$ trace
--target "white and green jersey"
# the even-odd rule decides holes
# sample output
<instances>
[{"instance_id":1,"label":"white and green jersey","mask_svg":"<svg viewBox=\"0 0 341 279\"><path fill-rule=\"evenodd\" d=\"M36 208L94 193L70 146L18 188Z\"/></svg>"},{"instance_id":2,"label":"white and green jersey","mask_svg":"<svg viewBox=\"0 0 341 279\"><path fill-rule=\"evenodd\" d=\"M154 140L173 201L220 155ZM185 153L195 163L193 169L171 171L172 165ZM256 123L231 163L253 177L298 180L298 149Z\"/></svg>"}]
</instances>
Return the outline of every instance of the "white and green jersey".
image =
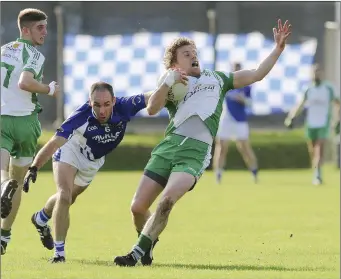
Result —
<instances>
[{"instance_id":1,"label":"white and green jersey","mask_svg":"<svg viewBox=\"0 0 341 279\"><path fill-rule=\"evenodd\" d=\"M45 57L28 41L20 39L17 39L17 41L11 42L1 47L1 115L21 116L30 115L41 111L41 107L38 102L36 93L25 91L19 88L18 84L20 76L23 71L29 71L33 73L36 80L41 82L42 80Z\"/></svg>"},{"instance_id":2,"label":"white and green jersey","mask_svg":"<svg viewBox=\"0 0 341 279\"><path fill-rule=\"evenodd\" d=\"M308 128L323 128L329 126L330 121L332 113L332 102L336 99L338 99L338 96L336 96L335 91L330 83L324 81L319 84L318 85L314 84L307 88L304 95L304 100L305 98L307 108L306 123Z\"/></svg>"},{"instance_id":3,"label":"white and green jersey","mask_svg":"<svg viewBox=\"0 0 341 279\"><path fill-rule=\"evenodd\" d=\"M166 130L166 135L172 132L182 124L187 119L192 116L198 115L208 128L212 136L215 137L219 126L219 122L222 111L225 94L229 90L233 89L233 73L226 74L222 72L208 70L206 69L201 72L201 76L198 78L192 77L188 77L189 81L189 87L188 92L182 101L174 102L167 101L166 107L168 110L170 118L170 122Z\"/></svg>"}]
</instances>

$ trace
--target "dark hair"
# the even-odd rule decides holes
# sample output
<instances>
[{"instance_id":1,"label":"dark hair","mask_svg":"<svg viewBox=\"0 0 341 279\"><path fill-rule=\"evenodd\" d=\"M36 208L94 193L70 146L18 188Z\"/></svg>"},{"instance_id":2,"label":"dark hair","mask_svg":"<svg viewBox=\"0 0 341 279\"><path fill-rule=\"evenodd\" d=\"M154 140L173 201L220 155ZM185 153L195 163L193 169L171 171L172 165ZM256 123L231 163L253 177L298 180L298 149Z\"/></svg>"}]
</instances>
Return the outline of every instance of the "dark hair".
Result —
<instances>
[{"instance_id":1,"label":"dark hair","mask_svg":"<svg viewBox=\"0 0 341 279\"><path fill-rule=\"evenodd\" d=\"M235 62L234 65L234 69L238 68L241 69L241 63L237 62Z\"/></svg>"},{"instance_id":2,"label":"dark hair","mask_svg":"<svg viewBox=\"0 0 341 279\"><path fill-rule=\"evenodd\" d=\"M104 82L100 81L93 84L92 85L90 91L90 98L91 98L94 92L97 91L103 91L108 90L113 98L115 96L113 88L111 84Z\"/></svg>"},{"instance_id":3,"label":"dark hair","mask_svg":"<svg viewBox=\"0 0 341 279\"><path fill-rule=\"evenodd\" d=\"M183 46L190 45L194 46L196 49L196 46L193 40L190 39L185 37L180 37L176 39L166 48L163 60L166 69L167 69L171 68L177 61L176 62L177 54L177 49Z\"/></svg>"},{"instance_id":4,"label":"dark hair","mask_svg":"<svg viewBox=\"0 0 341 279\"><path fill-rule=\"evenodd\" d=\"M18 16L18 27L21 31L24 26L27 27L29 27L27 25L33 22L35 22L43 20L47 20L48 17L47 16L43 11L36 9L29 8L21 11L20 12Z\"/></svg>"}]
</instances>

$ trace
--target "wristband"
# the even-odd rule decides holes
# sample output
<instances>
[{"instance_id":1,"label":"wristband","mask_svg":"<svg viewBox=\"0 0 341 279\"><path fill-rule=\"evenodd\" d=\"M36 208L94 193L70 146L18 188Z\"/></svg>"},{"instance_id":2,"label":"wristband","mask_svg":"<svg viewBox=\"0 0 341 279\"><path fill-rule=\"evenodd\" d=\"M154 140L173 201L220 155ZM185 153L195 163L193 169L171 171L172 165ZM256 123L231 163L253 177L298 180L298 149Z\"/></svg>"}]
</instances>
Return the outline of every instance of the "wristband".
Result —
<instances>
[{"instance_id":1,"label":"wristband","mask_svg":"<svg viewBox=\"0 0 341 279\"><path fill-rule=\"evenodd\" d=\"M168 72L165 79L164 78L164 82L168 87L172 87L174 85L175 81L175 72L172 70L168 71Z\"/></svg>"},{"instance_id":2,"label":"wristband","mask_svg":"<svg viewBox=\"0 0 341 279\"><path fill-rule=\"evenodd\" d=\"M50 89L48 94L49 96L53 96L55 91L55 86L56 82L54 81L50 83L49 86Z\"/></svg>"}]
</instances>

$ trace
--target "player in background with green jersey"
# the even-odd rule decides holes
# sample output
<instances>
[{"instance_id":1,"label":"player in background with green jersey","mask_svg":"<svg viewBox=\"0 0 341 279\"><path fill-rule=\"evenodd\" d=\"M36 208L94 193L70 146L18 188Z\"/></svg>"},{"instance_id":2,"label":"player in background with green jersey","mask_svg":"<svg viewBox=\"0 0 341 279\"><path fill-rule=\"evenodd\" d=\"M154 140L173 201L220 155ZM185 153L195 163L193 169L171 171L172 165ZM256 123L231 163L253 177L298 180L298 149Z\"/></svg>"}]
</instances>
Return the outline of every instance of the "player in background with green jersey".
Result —
<instances>
[{"instance_id":1,"label":"player in background with green jersey","mask_svg":"<svg viewBox=\"0 0 341 279\"><path fill-rule=\"evenodd\" d=\"M20 12L18 16L18 27L20 31L20 38L1 47L1 219L1 255L5 254L7 246L11 237L11 229L17 214L20 205L23 181L25 175L35 155L37 145L37 141L41 133L41 126L37 116L42 110L37 99L37 94L44 94L52 96L57 96L60 90L59 86L54 80L49 84L43 84L42 81L45 58L35 47L43 45L47 34L47 15L42 11L35 9L25 9Z\"/></svg>"},{"instance_id":2,"label":"player in background with green jersey","mask_svg":"<svg viewBox=\"0 0 341 279\"><path fill-rule=\"evenodd\" d=\"M145 168L144 174L133 199L131 207L135 226L139 236L137 243L127 255L115 257L114 262L120 266L135 266L140 259L143 265L150 265L153 259L152 250L160 234L166 227L170 213L176 202L192 189L208 166L211 158L211 147L217 132L223 104L226 92L235 88L241 88L261 80L268 74L275 64L285 47L286 41L290 33L290 26L287 21L283 26L279 19L277 28L273 29L276 46L267 58L261 63L257 69L249 70L242 70L226 74L222 72L200 69L195 42L186 38L179 38L172 42L165 52L164 61L167 73L163 82L152 94L147 105L147 110L150 115L156 115L163 107L167 107L171 119L166 132L166 137L153 150L150 159ZM167 100L169 89L177 82L188 83L189 90L182 101L171 103ZM155 213L151 214L149 208L162 191Z\"/></svg>"},{"instance_id":3,"label":"player in background with green jersey","mask_svg":"<svg viewBox=\"0 0 341 279\"><path fill-rule=\"evenodd\" d=\"M323 162L323 152L326 139L329 137L333 108L333 103L340 107L340 98L336 93L332 85L322 78L322 71L319 65L315 64L313 68L314 75L313 82L305 91L303 97L296 107L291 110L285 120L285 125L288 127L292 127L292 122L299 114L303 109L305 105L307 106L306 125L306 132L308 151L312 162L313 174L313 185L320 185L322 182L322 172L321 170Z\"/></svg>"}]
</instances>

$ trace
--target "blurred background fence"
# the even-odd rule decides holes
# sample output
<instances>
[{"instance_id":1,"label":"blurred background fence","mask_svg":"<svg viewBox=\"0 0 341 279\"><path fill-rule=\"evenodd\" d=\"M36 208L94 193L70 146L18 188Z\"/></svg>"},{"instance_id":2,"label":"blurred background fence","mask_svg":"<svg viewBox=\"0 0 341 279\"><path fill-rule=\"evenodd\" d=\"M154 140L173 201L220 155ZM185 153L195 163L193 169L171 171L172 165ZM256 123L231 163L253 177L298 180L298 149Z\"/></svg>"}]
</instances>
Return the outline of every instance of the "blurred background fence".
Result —
<instances>
[{"instance_id":1,"label":"blurred background fence","mask_svg":"<svg viewBox=\"0 0 341 279\"><path fill-rule=\"evenodd\" d=\"M202 32L182 32L148 33L144 32L125 35L114 35L102 37L85 35L66 35L64 43L64 85L65 99L64 114L68 115L77 108L81 102L85 102L88 97L87 93L91 85L100 79L113 84L117 96L127 96L152 90L156 87L158 79L164 70L162 62L164 50L173 39L181 35L191 38L196 42L200 61L203 68L214 69L222 71L231 71L231 63L239 62L246 68L253 69L270 53L274 45L273 40L266 39L261 33L235 34L217 34L217 36ZM289 45L281 56L276 66L267 78L253 85L252 90L252 96L253 100L250 114L259 115L266 115L288 111L297 103L303 89L311 80L311 68L316 50L316 39L311 39L299 44ZM165 108L158 116L169 116ZM138 115L149 116L145 110Z\"/></svg>"}]
</instances>

